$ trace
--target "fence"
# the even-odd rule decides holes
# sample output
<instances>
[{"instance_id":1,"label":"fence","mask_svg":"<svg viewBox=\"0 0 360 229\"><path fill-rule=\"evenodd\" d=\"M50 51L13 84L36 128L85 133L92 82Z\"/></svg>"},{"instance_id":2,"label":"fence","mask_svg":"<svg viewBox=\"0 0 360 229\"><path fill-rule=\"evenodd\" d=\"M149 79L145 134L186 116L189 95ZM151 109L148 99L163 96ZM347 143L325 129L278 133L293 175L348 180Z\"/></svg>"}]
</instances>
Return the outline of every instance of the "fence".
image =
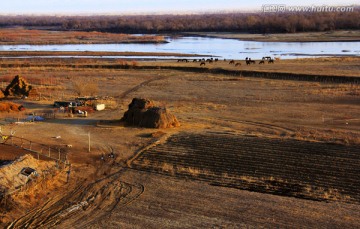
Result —
<instances>
[{"instance_id":1,"label":"fence","mask_svg":"<svg viewBox=\"0 0 360 229\"><path fill-rule=\"evenodd\" d=\"M37 159L44 158L44 157L50 159L54 160L58 162L66 164L67 162L67 153L64 149L52 147L48 145L40 143L35 142L30 140L18 137L12 136L8 136L8 138L7 139L3 141L3 144L13 145L21 148L28 151L34 155Z\"/></svg>"}]
</instances>

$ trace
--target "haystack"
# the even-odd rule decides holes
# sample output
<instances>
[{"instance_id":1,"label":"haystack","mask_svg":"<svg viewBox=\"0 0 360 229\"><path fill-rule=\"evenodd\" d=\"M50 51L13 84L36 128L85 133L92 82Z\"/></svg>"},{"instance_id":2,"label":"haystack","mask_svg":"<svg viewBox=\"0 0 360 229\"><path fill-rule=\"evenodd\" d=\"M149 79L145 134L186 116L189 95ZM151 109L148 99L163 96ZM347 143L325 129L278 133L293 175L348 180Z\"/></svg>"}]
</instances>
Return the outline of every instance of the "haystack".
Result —
<instances>
[{"instance_id":1,"label":"haystack","mask_svg":"<svg viewBox=\"0 0 360 229\"><path fill-rule=\"evenodd\" d=\"M32 88L32 86L27 83L25 79L24 79L18 75L12 80L12 81L6 88L3 92L4 95L7 96L29 96L29 94Z\"/></svg>"},{"instance_id":2,"label":"haystack","mask_svg":"<svg viewBox=\"0 0 360 229\"><path fill-rule=\"evenodd\" d=\"M125 122L125 123L129 125L150 128L167 128L176 127L180 126L180 124L174 115L169 112L166 108L162 108L154 106L154 104L151 100L139 98L134 98L128 107L130 108L125 112L123 117L121 120Z\"/></svg>"}]
</instances>

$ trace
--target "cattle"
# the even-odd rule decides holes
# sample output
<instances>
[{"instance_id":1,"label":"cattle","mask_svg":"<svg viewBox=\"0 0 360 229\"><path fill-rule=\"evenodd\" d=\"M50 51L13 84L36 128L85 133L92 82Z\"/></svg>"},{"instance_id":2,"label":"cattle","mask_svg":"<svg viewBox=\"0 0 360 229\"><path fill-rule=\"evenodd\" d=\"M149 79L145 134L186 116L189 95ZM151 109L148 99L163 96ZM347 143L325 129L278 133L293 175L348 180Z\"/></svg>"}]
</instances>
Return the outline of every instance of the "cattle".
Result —
<instances>
[{"instance_id":1,"label":"cattle","mask_svg":"<svg viewBox=\"0 0 360 229\"><path fill-rule=\"evenodd\" d=\"M228 63L231 64L235 64L235 62L236 61L232 60Z\"/></svg>"},{"instance_id":2,"label":"cattle","mask_svg":"<svg viewBox=\"0 0 360 229\"><path fill-rule=\"evenodd\" d=\"M258 63L260 64L264 64L265 63L264 60L262 60Z\"/></svg>"},{"instance_id":3,"label":"cattle","mask_svg":"<svg viewBox=\"0 0 360 229\"><path fill-rule=\"evenodd\" d=\"M249 58L246 62L247 65L253 64L257 63L253 60L252 60Z\"/></svg>"}]
</instances>

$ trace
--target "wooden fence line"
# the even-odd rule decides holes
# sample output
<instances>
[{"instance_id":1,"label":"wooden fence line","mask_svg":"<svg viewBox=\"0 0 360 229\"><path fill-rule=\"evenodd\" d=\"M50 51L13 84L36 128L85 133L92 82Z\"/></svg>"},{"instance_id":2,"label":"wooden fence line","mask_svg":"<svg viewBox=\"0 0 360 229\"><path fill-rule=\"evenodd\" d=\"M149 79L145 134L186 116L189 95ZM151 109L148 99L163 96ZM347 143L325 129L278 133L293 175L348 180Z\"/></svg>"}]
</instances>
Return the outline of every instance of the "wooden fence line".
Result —
<instances>
[{"instance_id":1,"label":"wooden fence line","mask_svg":"<svg viewBox=\"0 0 360 229\"><path fill-rule=\"evenodd\" d=\"M54 148L50 146L45 144L39 143L26 139L18 137L13 136L9 136L9 140L8 138L3 144L14 145L32 153L36 154L37 159L39 160L41 155L42 156L48 158L49 158L58 162L66 164L67 162L67 153L61 150L63 149L59 148Z\"/></svg>"}]
</instances>

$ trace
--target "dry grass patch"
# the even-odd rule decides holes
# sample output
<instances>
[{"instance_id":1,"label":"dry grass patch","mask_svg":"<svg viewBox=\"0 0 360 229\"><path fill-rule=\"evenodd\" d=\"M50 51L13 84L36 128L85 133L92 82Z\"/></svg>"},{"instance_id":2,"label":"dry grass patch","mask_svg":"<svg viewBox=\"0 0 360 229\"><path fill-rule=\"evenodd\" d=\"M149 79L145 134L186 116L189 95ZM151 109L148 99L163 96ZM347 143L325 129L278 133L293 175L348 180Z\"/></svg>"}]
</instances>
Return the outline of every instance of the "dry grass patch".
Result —
<instances>
[{"instance_id":1,"label":"dry grass patch","mask_svg":"<svg viewBox=\"0 0 360 229\"><path fill-rule=\"evenodd\" d=\"M330 129L326 130L311 129L303 127L299 127L295 132L292 137L293 137L298 140L313 141L328 142L346 145L351 144L360 144L360 134L355 132L350 131L338 130L334 130ZM325 122L334 122L333 118L330 120L325 120ZM346 120L343 120L343 121L346 126Z\"/></svg>"}]
</instances>

